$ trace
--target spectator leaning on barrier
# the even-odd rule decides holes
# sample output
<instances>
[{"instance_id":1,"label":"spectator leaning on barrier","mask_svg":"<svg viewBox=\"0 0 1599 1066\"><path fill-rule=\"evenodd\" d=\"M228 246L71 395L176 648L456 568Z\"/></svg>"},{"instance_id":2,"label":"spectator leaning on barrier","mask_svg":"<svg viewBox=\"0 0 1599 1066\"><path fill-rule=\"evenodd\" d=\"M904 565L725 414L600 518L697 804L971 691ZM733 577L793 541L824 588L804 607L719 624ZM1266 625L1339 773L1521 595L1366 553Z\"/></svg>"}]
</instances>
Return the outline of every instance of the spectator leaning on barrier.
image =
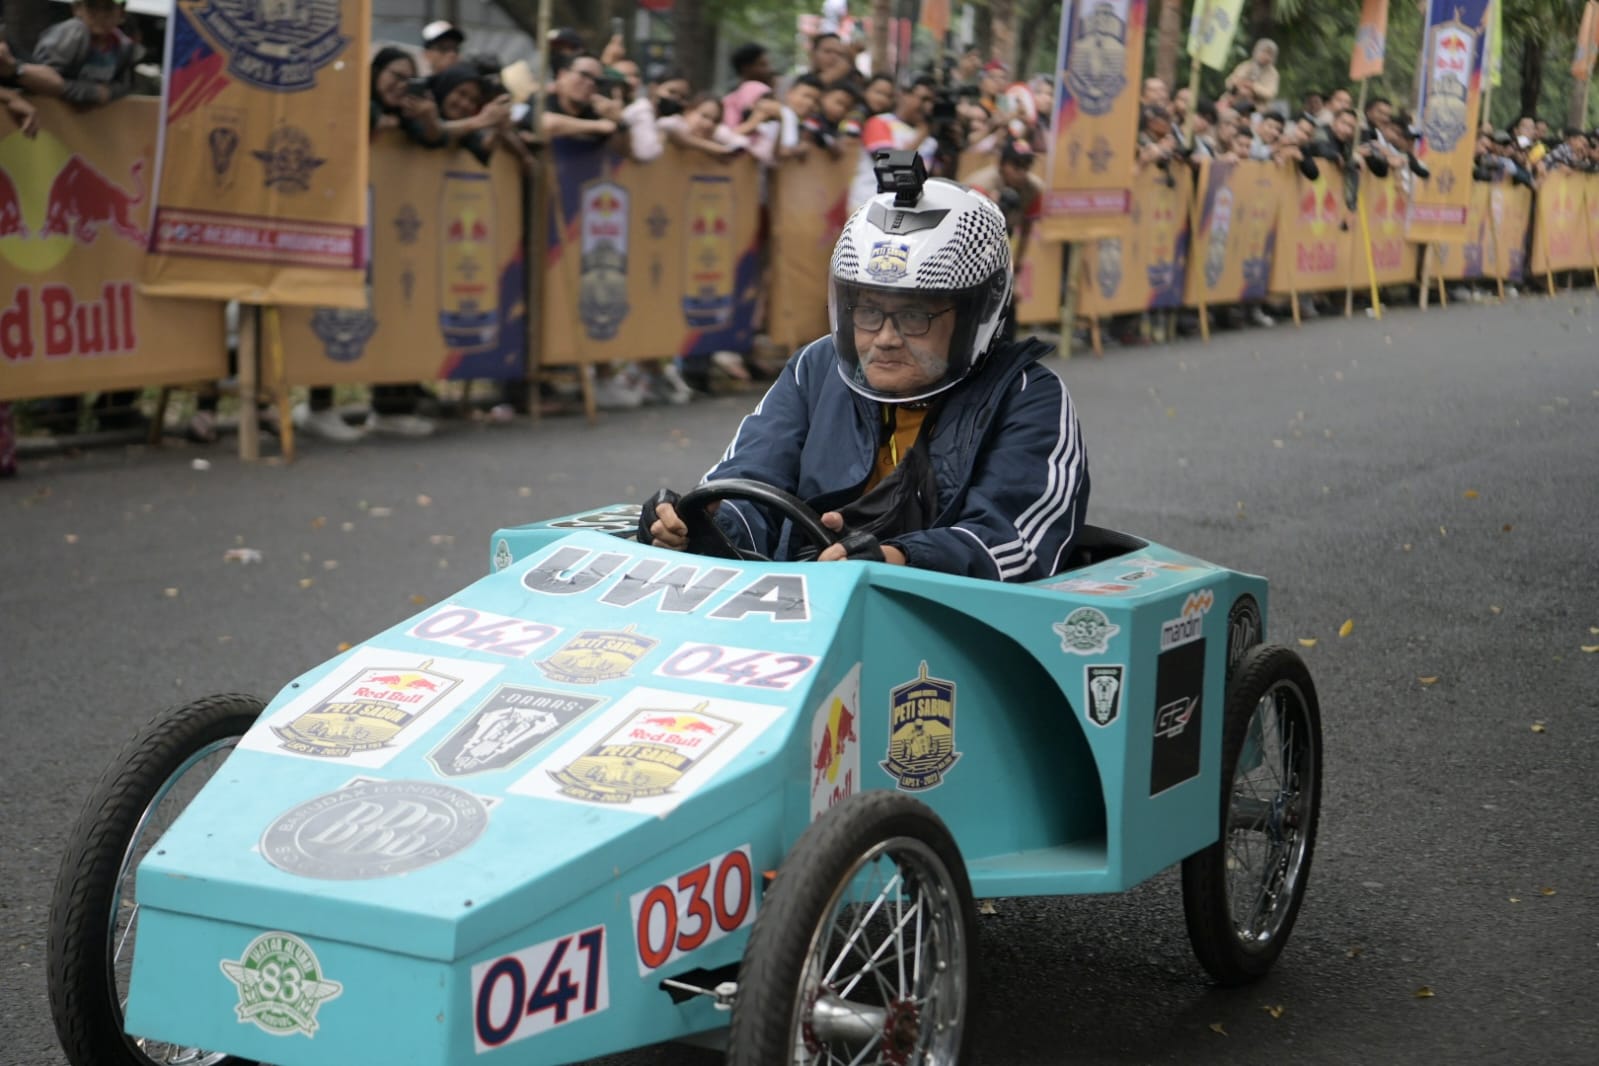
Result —
<instances>
[{"instance_id":1,"label":"spectator leaning on barrier","mask_svg":"<svg viewBox=\"0 0 1599 1066\"><path fill-rule=\"evenodd\" d=\"M53 25L41 36L33 55L34 62L22 66L16 74L21 87L39 96L58 97L79 106L100 106L127 95L133 90L134 67L143 57L143 48L120 30L124 14L123 0L77 0L73 5L74 18Z\"/></svg>"},{"instance_id":2,"label":"spectator leaning on barrier","mask_svg":"<svg viewBox=\"0 0 1599 1066\"><path fill-rule=\"evenodd\" d=\"M428 23L422 30L422 60L425 74L432 74L444 71L458 62L465 38L464 33L448 21L441 20Z\"/></svg>"},{"instance_id":3,"label":"spectator leaning on barrier","mask_svg":"<svg viewBox=\"0 0 1599 1066\"><path fill-rule=\"evenodd\" d=\"M777 115L760 126L757 137L753 139L751 151L763 164L772 164L793 158L802 158L808 153L811 142L804 136L804 124L815 114L822 92L822 83L813 75L806 74L796 78L786 93Z\"/></svg>"},{"instance_id":4,"label":"spectator leaning on barrier","mask_svg":"<svg viewBox=\"0 0 1599 1066\"><path fill-rule=\"evenodd\" d=\"M845 144L860 137L862 126L855 113L861 105L859 97L849 85L838 85L823 89L816 113L805 122L805 134L835 157L842 153Z\"/></svg>"},{"instance_id":5,"label":"spectator leaning on barrier","mask_svg":"<svg viewBox=\"0 0 1599 1066\"><path fill-rule=\"evenodd\" d=\"M863 89L862 98L866 110L865 117L869 118L874 115L888 113L894 111L898 96L896 85L892 76L885 74L875 74L867 82Z\"/></svg>"},{"instance_id":6,"label":"spectator leaning on barrier","mask_svg":"<svg viewBox=\"0 0 1599 1066\"><path fill-rule=\"evenodd\" d=\"M767 48L757 43L747 43L736 49L731 56L731 62L737 81L736 87L723 98L724 113L721 121L729 127L747 133L751 131L744 127L757 103L772 92L775 76ZM767 115L758 121L765 121L773 115Z\"/></svg>"},{"instance_id":7,"label":"spectator leaning on barrier","mask_svg":"<svg viewBox=\"0 0 1599 1066\"><path fill-rule=\"evenodd\" d=\"M1545 172L1566 169L1582 172L1592 172L1595 168L1588 138L1584 131L1576 127L1568 127L1564 132L1564 141L1552 149L1542 162Z\"/></svg>"},{"instance_id":8,"label":"spectator leaning on barrier","mask_svg":"<svg viewBox=\"0 0 1599 1066\"><path fill-rule=\"evenodd\" d=\"M31 138L36 136L39 128L36 109L17 88L17 74L20 66L4 41L0 39L0 105L25 136Z\"/></svg>"},{"instance_id":9,"label":"spectator leaning on barrier","mask_svg":"<svg viewBox=\"0 0 1599 1066\"><path fill-rule=\"evenodd\" d=\"M414 142L425 147L436 147L444 144L445 136L437 105L431 93L427 80L418 76L417 64L409 52L402 48L390 46L377 51L372 63L370 130L398 129Z\"/></svg>"},{"instance_id":10,"label":"spectator leaning on barrier","mask_svg":"<svg viewBox=\"0 0 1599 1066\"><path fill-rule=\"evenodd\" d=\"M622 109L614 100L595 92L604 76L604 70L598 59L586 52L573 55L563 55L556 59L556 75L553 91L547 94L541 120L541 131L547 139L574 138L595 141L614 138L622 132ZM626 150L625 139L619 139L611 145L619 151Z\"/></svg>"},{"instance_id":11,"label":"spectator leaning on barrier","mask_svg":"<svg viewBox=\"0 0 1599 1066\"><path fill-rule=\"evenodd\" d=\"M861 153L857 173L850 190L849 207L853 211L876 195L877 183L873 155L880 150L916 150L929 166L937 149L937 143L929 134L929 121L936 98L936 82L929 76L919 76L900 96L894 111L875 115L868 119L863 128Z\"/></svg>"},{"instance_id":12,"label":"spectator leaning on barrier","mask_svg":"<svg viewBox=\"0 0 1599 1066\"><path fill-rule=\"evenodd\" d=\"M850 48L837 33L825 32L817 35L812 39L810 58L811 73L815 74L825 86L846 84L857 89L863 88L861 76L854 66Z\"/></svg>"},{"instance_id":13,"label":"spectator leaning on barrier","mask_svg":"<svg viewBox=\"0 0 1599 1066\"><path fill-rule=\"evenodd\" d=\"M717 158L729 158L748 149L749 139L733 131L720 121L722 106L720 100L711 93L700 93L692 97L683 111L658 120L657 124L662 134L670 143L703 152Z\"/></svg>"}]
</instances>

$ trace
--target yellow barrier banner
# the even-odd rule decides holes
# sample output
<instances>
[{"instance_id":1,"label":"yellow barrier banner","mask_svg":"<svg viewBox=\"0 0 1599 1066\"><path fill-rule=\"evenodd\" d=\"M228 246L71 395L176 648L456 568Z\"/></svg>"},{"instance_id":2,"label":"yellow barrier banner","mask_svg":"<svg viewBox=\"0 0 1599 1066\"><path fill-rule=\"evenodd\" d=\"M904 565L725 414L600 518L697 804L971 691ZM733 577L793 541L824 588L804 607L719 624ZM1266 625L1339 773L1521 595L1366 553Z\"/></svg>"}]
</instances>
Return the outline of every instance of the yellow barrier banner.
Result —
<instances>
[{"instance_id":1,"label":"yellow barrier banner","mask_svg":"<svg viewBox=\"0 0 1599 1066\"><path fill-rule=\"evenodd\" d=\"M1352 256L1365 254L1353 238L1358 231L1358 220L1346 207L1343 173L1331 165L1323 165L1315 182L1295 172L1288 192L1280 199L1277 248L1272 267L1270 290L1277 293L1326 291L1345 287L1353 269Z\"/></svg>"},{"instance_id":2,"label":"yellow barrier banner","mask_svg":"<svg viewBox=\"0 0 1599 1066\"><path fill-rule=\"evenodd\" d=\"M1279 201L1291 184L1290 173L1264 160L1235 162L1207 160L1201 164L1198 225L1186 280L1184 303L1191 306L1243 303L1266 298L1277 237Z\"/></svg>"},{"instance_id":3,"label":"yellow barrier banner","mask_svg":"<svg viewBox=\"0 0 1599 1066\"><path fill-rule=\"evenodd\" d=\"M520 168L510 156L498 152L486 168L466 151L425 150L409 143L402 133L386 132L372 143L373 170L370 280L363 288L363 307L285 308L282 317L287 377L290 385L522 378L525 374L528 335L526 258L523 241L523 188Z\"/></svg>"},{"instance_id":4,"label":"yellow barrier banner","mask_svg":"<svg viewBox=\"0 0 1599 1066\"><path fill-rule=\"evenodd\" d=\"M156 207L144 284L154 294L274 304L362 306L366 250L362 241L368 170L370 0L184 0L175 4L168 23L162 130L154 184Z\"/></svg>"},{"instance_id":5,"label":"yellow barrier banner","mask_svg":"<svg viewBox=\"0 0 1599 1066\"><path fill-rule=\"evenodd\" d=\"M1599 222L1585 212L1585 203L1591 210L1599 201L1599 185L1595 185L1595 176L1559 169L1546 175L1539 184L1536 200L1536 218L1530 273L1542 275L1557 271L1590 267L1594 261L1594 250L1590 246L1590 237Z\"/></svg>"},{"instance_id":6,"label":"yellow barrier banner","mask_svg":"<svg viewBox=\"0 0 1599 1066\"><path fill-rule=\"evenodd\" d=\"M0 401L89 391L218 379L227 373L222 305L152 298L137 287L152 209L143 182L154 156L159 106L151 99L127 99L105 108L82 112L54 100L36 100L41 128L36 139L27 139L13 125L0 141Z\"/></svg>"},{"instance_id":7,"label":"yellow barrier banner","mask_svg":"<svg viewBox=\"0 0 1599 1066\"><path fill-rule=\"evenodd\" d=\"M1526 244L1532 213L1533 198L1531 189L1519 185L1475 182L1464 233L1459 239L1435 243L1435 273L1446 280L1469 280L1501 278L1508 282L1522 282L1526 272Z\"/></svg>"},{"instance_id":8,"label":"yellow barrier banner","mask_svg":"<svg viewBox=\"0 0 1599 1066\"><path fill-rule=\"evenodd\" d=\"M1058 325L1061 318L1062 302L1063 263L1066 246L1063 242L1043 239L1035 235L1028 243L1015 272L1015 314L1018 325Z\"/></svg>"},{"instance_id":9,"label":"yellow barrier banner","mask_svg":"<svg viewBox=\"0 0 1599 1066\"><path fill-rule=\"evenodd\" d=\"M669 147L659 159L643 164L625 160L599 145L562 137L550 143L547 239L544 269L541 362L549 366L748 350L753 342L753 321L760 288L759 229L760 212L757 163L746 156L718 160L691 149Z\"/></svg>"},{"instance_id":10,"label":"yellow barrier banner","mask_svg":"<svg viewBox=\"0 0 1599 1066\"><path fill-rule=\"evenodd\" d=\"M1046 238L1070 241L1116 236L1127 232L1131 216L1147 0L1068 0L1063 4L1053 120L1050 127L1044 217L1041 227Z\"/></svg>"},{"instance_id":11,"label":"yellow barrier banner","mask_svg":"<svg viewBox=\"0 0 1599 1066\"><path fill-rule=\"evenodd\" d=\"M1189 248L1189 203L1193 180L1186 166L1173 165L1168 172L1155 167L1142 168L1133 180L1129 235L1125 237L1107 237L1085 244L1078 313L1093 316L1178 307L1182 303Z\"/></svg>"},{"instance_id":12,"label":"yellow barrier banner","mask_svg":"<svg viewBox=\"0 0 1599 1066\"><path fill-rule=\"evenodd\" d=\"M1378 286L1413 282L1417 276L1418 261L1417 246L1406 239L1405 225L1408 203L1402 180L1393 174L1379 180L1363 169L1361 176L1361 201L1365 206L1367 231L1371 245L1371 264L1374 268ZM1358 217L1351 214L1350 221L1354 247L1351 255L1353 275L1349 282L1357 288L1368 287L1372 278Z\"/></svg>"},{"instance_id":13,"label":"yellow barrier banner","mask_svg":"<svg viewBox=\"0 0 1599 1066\"><path fill-rule=\"evenodd\" d=\"M766 332L774 343L792 350L828 332L828 275L833 247L848 217L847 194L858 164L858 148L849 148L835 159L829 153L813 149L803 160L786 161L769 173L770 217L769 271Z\"/></svg>"}]
</instances>

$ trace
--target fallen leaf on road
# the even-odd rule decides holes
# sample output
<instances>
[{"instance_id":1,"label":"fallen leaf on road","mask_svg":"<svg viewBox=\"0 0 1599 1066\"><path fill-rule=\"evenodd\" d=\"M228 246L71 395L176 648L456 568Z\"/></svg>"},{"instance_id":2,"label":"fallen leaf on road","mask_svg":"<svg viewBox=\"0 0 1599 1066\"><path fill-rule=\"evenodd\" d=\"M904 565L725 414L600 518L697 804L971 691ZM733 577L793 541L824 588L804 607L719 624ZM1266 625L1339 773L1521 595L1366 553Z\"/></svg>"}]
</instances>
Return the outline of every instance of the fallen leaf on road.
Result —
<instances>
[{"instance_id":1,"label":"fallen leaf on road","mask_svg":"<svg viewBox=\"0 0 1599 1066\"><path fill-rule=\"evenodd\" d=\"M997 913L996 909L992 901L987 899L979 901L978 912L984 915L992 915Z\"/></svg>"},{"instance_id":2,"label":"fallen leaf on road","mask_svg":"<svg viewBox=\"0 0 1599 1066\"><path fill-rule=\"evenodd\" d=\"M1272 444L1274 448L1280 449L1285 446L1283 439L1273 439Z\"/></svg>"},{"instance_id":3,"label":"fallen leaf on road","mask_svg":"<svg viewBox=\"0 0 1599 1066\"><path fill-rule=\"evenodd\" d=\"M1550 897L1556 895L1556 890L1552 887L1546 887L1548 886L1540 888L1540 894L1546 897Z\"/></svg>"},{"instance_id":4,"label":"fallen leaf on road","mask_svg":"<svg viewBox=\"0 0 1599 1066\"><path fill-rule=\"evenodd\" d=\"M340 642L336 647L336 651L340 653L350 650L349 649L353 646L348 642Z\"/></svg>"},{"instance_id":5,"label":"fallen leaf on road","mask_svg":"<svg viewBox=\"0 0 1599 1066\"><path fill-rule=\"evenodd\" d=\"M224 562L232 562L236 561L244 565L262 562L262 553L256 549L243 547L226 550L224 554Z\"/></svg>"},{"instance_id":6,"label":"fallen leaf on road","mask_svg":"<svg viewBox=\"0 0 1599 1066\"><path fill-rule=\"evenodd\" d=\"M355 523L347 521L342 523L341 524L341 531L348 533L355 529Z\"/></svg>"},{"instance_id":7,"label":"fallen leaf on road","mask_svg":"<svg viewBox=\"0 0 1599 1066\"><path fill-rule=\"evenodd\" d=\"M1473 500L1479 498L1479 491L1472 489L1468 489L1463 493L1463 497L1468 500Z\"/></svg>"},{"instance_id":8,"label":"fallen leaf on road","mask_svg":"<svg viewBox=\"0 0 1599 1066\"><path fill-rule=\"evenodd\" d=\"M1589 633L1593 635L1599 635L1599 626L1589 626Z\"/></svg>"},{"instance_id":9,"label":"fallen leaf on road","mask_svg":"<svg viewBox=\"0 0 1599 1066\"><path fill-rule=\"evenodd\" d=\"M1412 551L1413 546L1409 543L1402 544L1402 550L1407 553Z\"/></svg>"},{"instance_id":10,"label":"fallen leaf on road","mask_svg":"<svg viewBox=\"0 0 1599 1066\"><path fill-rule=\"evenodd\" d=\"M79 537L77 534L69 533L64 535L65 544L66 543L70 545L78 543Z\"/></svg>"},{"instance_id":11,"label":"fallen leaf on road","mask_svg":"<svg viewBox=\"0 0 1599 1066\"><path fill-rule=\"evenodd\" d=\"M1354 627L1353 619L1349 619L1344 622L1338 631L1341 638L1349 636Z\"/></svg>"},{"instance_id":12,"label":"fallen leaf on road","mask_svg":"<svg viewBox=\"0 0 1599 1066\"><path fill-rule=\"evenodd\" d=\"M1172 418L1176 417L1176 407L1168 407L1165 413L1168 418Z\"/></svg>"},{"instance_id":13,"label":"fallen leaf on road","mask_svg":"<svg viewBox=\"0 0 1599 1066\"><path fill-rule=\"evenodd\" d=\"M320 516L313 519L310 524L310 528L314 530L318 530L322 528L326 525L327 520L325 516Z\"/></svg>"},{"instance_id":14,"label":"fallen leaf on road","mask_svg":"<svg viewBox=\"0 0 1599 1066\"><path fill-rule=\"evenodd\" d=\"M1513 524L1507 523L1502 526L1502 531L1507 533L1513 531Z\"/></svg>"},{"instance_id":15,"label":"fallen leaf on road","mask_svg":"<svg viewBox=\"0 0 1599 1066\"><path fill-rule=\"evenodd\" d=\"M1492 614L1497 615L1502 614L1502 607L1495 605L1490 605L1489 609Z\"/></svg>"},{"instance_id":16,"label":"fallen leaf on road","mask_svg":"<svg viewBox=\"0 0 1599 1066\"><path fill-rule=\"evenodd\" d=\"M1229 1035L1226 1031L1222 1023L1218 1022L1214 1022L1209 1024L1209 1029L1213 1032L1224 1037Z\"/></svg>"},{"instance_id":17,"label":"fallen leaf on road","mask_svg":"<svg viewBox=\"0 0 1599 1066\"><path fill-rule=\"evenodd\" d=\"M391 516L393 509L386 507L370 507L367 512L369 516L376 518L385 518Z\"/></svg>"},{"instance_id":18,"label":"fallen leaf on road","mask_svg":"<svg viewBox=\"0 0 1599 1066\"><path fill-rule=\"evenodd\" d=\"M453 544L455 538L453 535L435 534L429 537L430 544L435 545L440 545Z\"/></svg>"},{"instance_id":19,"label":"fallen leaf on road","mask_svg":"<svg viewBox=\"0 0 1599 1066\"><path fill-rule=\"evenodd\" d=\"M298 584L301 589L307 589L313 586L314 582L313 578L306 577L299 579Z\"/></svg>"},{"instance_id":20,"label":"fallen leaf on road","mask_svg":"<svg viewBox=\"0 0 1599 1066\"><path fill-rule=\"evenodd\" d=\"M1508 901L1512 904L1516 904L1520 902L1520 898L1512 896L1508 897Z\"/></svg>"},{"instance_id":21,"label":"fallen leaf on road","mask_svg":"<svg viewBox=\"0 0 1599 1066\"><path fill-rule=\"evenodd\" d=\"M1413 993L1414 997L1419 999L1430 998L1434 998L1435 994L1430 987L1425 985L1420 987Z\"/></svg>"},{"instance_id":22,"label":"fallen leaf on road","mask_svg":"<svg viewBox=\"0 0 1599 1066\"><path fill-rule=\"evenodd\" d=\"M426 597L420 594L414 594L410 596L410 602L415 605L423 605L427 602Z\"/></svg>"},{"instance_id":23,"label":"fallen leaf on road","mask_svg":"<svg viewBox=\"0 0 1599 1066\"><path fill-rule=\"evenodd\" d=\"M1436 676L1422 676L1417 679L1422 685L1429 686L1435 684L1440 679Z\"/></svg>"},{"instance_id":24,"label":"fallen leaf on road","mask_svg":"<svg viewBox=\"0 0 1599 1066\"><path fill-rule=\"evenodd\" d=\"M1534 722L1530 728L1533 733L1546 733L1546 726L1541 722Z\"/></svg>"},{"instance_id":25,"label":"fallen leaf on road","mask_svg":"<svg viewBox=\"0 0 1599 1066\"><path fill-rule=\"evenodd\" d=\"M1285 1012L1286 1008L1282 1005L1268 1005L1262 1008L1274 1019L1280 1018Z\"/></svg>"},{"instance_id":26,"label":"fallen leaf on road","mask_svg":"<svg viewBox=\"0 0 1599 1066\"><path fill-rule=\"evenodd\" d=\"M191 461L191 468L196 471L204 472L209 470L211 465L208 460L201 458L197 458Z\"/></svg>"},{"instance_id":27,"label":"fallen leaf on road","mask_svg":"<svg viewBox=\"0 0 1599 1066\"><path fill-rule=\"evenodd\" d=\"M1357 945L1349 948L1346 952L1346 958L1354 959L1360 957L1363 953L1363 946Z\"/></svg>"},{"instance_id":28,"label":"fallen leaf on road","mask_svg":"<svg viewBox=\"0 0 1599 1066\"><path fill-rule=\"evenodd\" d=\"M431 506L432 501L431 497L424 494L419 494L416 498L416 504L421 507L426 507Z\"/></svg>"},{"instance_id":29,"label":"fallen leaf on road","mask_svg":"<svg viewBox=\"0 0 1599 1066\"><path fill-rule=\"evenodd\" d=\"M1439 528L1440 535L1445 537L1448 535L1447 528L1441 525Z\"/></svg>"},{"instance_id":30,"label":"fallen leaf on road","mask_svg":"<svg viewBox=\"0 0 1599 1066\"><path fill-rule=\"evenodd\" d=\"M1599 653L1599 645L1581 645L1580 648L1585 653Z\"/></svg>"},{"instance_id":31,"label":"fallen leaf on road","mask_svg":"<svg viewBox=\"0 0 1599 1066\"><path fill-rule=\"evenodd\" d=\"M530 487L524 486L518 488L517 492L520 497L529 497L532 495L532 491Z\"/></svg>"},{"instance_id":32,"label":"fallen leaf on road","mask_svg":"<svg viewBox=\"0 0 1599 1066\"><path fill-rule=\"evenodd\" d=\"M324 570L329 571L336 569L339 565L337 560L328 559L323 561L322 566Z\"/></svg>"},{"instance_id":33,"label":"fallen leaf on road","mask_svg":"<svg viewBox=\"0 0 1599 1066\"><path fill-rule=\"evenodd\" d=\"M1316 638L1299 638L1298 642L1302 647L1311 648L1315 647L1318 642Z\"/></svg>"},{"instance_id":34,"label":"fallen leaf on road","mask_svg":"<svg viewBox=\"0 0 1599 1066\"><path fill-rule=\"evenodd\" d=\"M179 594L179 589L175 587L168 587L163 590L163 595L167 598L177 598Z\"/></svg>"}]
</instances>

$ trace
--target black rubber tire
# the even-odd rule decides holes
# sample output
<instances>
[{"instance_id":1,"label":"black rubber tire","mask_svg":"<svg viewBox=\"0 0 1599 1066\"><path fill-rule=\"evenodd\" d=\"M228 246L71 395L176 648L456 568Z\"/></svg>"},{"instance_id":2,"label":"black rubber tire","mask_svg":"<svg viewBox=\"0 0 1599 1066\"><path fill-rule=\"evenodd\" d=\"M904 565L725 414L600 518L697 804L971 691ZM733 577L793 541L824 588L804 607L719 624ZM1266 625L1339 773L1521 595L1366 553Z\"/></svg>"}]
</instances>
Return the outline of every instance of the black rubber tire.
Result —
<instances>
[{"instance_id":1,"label":"black rubber tire","mask_svg":"<svg viewBox=\"0 0 1599 1066\"><path fill-rule=\"evenodd\" d=\"M149 1066L152 1060L138 1051L123 1031L123 1018L108 950L113 906L121 864L143 814L168 782L192 756L214 743L243 736L265 707L261 700L248 695L227 694L208 697L158 715L132 737L93 788L69 836L52 898L47 942L49 999L58 1037L71 1066ZM236 1066L243 1060L227 1059Z\"/></svg>"},{"instance_id":2,"label":"black rubber tire","mask_svg":"<svg viewBox=\"0 0 1599 1066\"><path fill-rule=\"evenodd\" d=\"M976 907L964 861L948 829L929 807L910 796L891 791L870 791L849 796L811 825L791 849L764 898L743 957L731 1020L726 1066L776 1066L793 1062L792 1020L797 992L810 943L845 875L864 854L883 841L899 837L913 838L928 847L946 870L955 886L965 949L966 974L962 1034L956 1062L967 1058L974 1016L977 931Z\"/></svg>"},{"instance_id":3,"label":"black rubber tire","mask_svg":"<svg viewBox=\"0 0 1599 1066\"><path fill-rule=\"evenodd\" d=\"M1322 770L1321 716L1314 685L1307 668L1295 651L1279 645L1259 644L1245 653L1228 688L1223 730L1220 839L1184 861L1182 865L1183 902L1188 934L1198 960L1220 986L1237 986L1257 980L1267 973L1285 947L1302 905L1310 874L1317 831ZM1298 689L1298 726L1308 741L1307 759L1310 781L1304 797L1299 828L1305 844L1303 860L1285 905L1287 909L1276 933L1262 946L1241 939L1234 925L1227 888L1227 843L1233 784L1251 719L1262 698L1285 681Z\"/></svg>"},{"instance_id":4,"label":"black rubber tire","mask_svg":"<svg viewBox=\"0 0 1599 1066\"><path fill-rule=\"evenodd\" d=\"M1247 651L1263 642L1264 631L1260 609L1254 597L1247 593L1237 597L1228 613L1226 682L1230 684Z\"/></svg>"}]
</instances>

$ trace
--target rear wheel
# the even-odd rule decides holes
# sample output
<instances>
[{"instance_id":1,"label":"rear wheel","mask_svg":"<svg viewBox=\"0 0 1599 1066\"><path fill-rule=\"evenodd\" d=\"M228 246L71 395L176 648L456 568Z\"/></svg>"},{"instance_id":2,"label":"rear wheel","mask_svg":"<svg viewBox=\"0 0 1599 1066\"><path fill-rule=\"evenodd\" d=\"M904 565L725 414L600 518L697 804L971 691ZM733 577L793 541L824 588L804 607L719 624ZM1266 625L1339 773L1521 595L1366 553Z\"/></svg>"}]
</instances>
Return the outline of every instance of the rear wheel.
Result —
<instances>
[{"instance_id":1,"label":"rear wheel","mask_svg":"<svg viewBox=\"0 0 1599 1066\"><path fill-rule=\"evenodd\" d=\"M133 879L139 862L224 761L265 707L259 699L243 695L218 695L161 714L137 733L98 781L71 832L52 899L48 939L48 981L53 1019L63 1048L72 1066L240 1066L243 1060L201 1050L146 1041L125 1034L123 1025L138 921Z\"/></svg>"},{"instance_id":2,"label":"rear wheel","mask_svg":"<svg viewBox=\"0 0 1599 1066\"><path fill-rule=\"evenodd\" d=\"M787 856L758 916L741 966L729 1041L728 1066L871 1064L955 1066L966 1051L977 916L964 863L946 826L925 804L895 792L875 791L848 797L811 826Z\"/></svg>"},{"instance_id":3,"label":"rear wheel","mask_svg":"<svg viewBox=\"0 0 1599 1066\"><path fill-rule=\"evenodd\" d=\"M1230 684L1224 723L1220 840L1182 863L1184 909L1189 936L1199 961L1220 985L1240 985L1264 976L1284 948L1302 904L1310 872L1318 819L1322 761L1320 712L1313 682L1298 655L1286 647L1260 644L1244 653Z\"/></svg>"}]
</instances>

